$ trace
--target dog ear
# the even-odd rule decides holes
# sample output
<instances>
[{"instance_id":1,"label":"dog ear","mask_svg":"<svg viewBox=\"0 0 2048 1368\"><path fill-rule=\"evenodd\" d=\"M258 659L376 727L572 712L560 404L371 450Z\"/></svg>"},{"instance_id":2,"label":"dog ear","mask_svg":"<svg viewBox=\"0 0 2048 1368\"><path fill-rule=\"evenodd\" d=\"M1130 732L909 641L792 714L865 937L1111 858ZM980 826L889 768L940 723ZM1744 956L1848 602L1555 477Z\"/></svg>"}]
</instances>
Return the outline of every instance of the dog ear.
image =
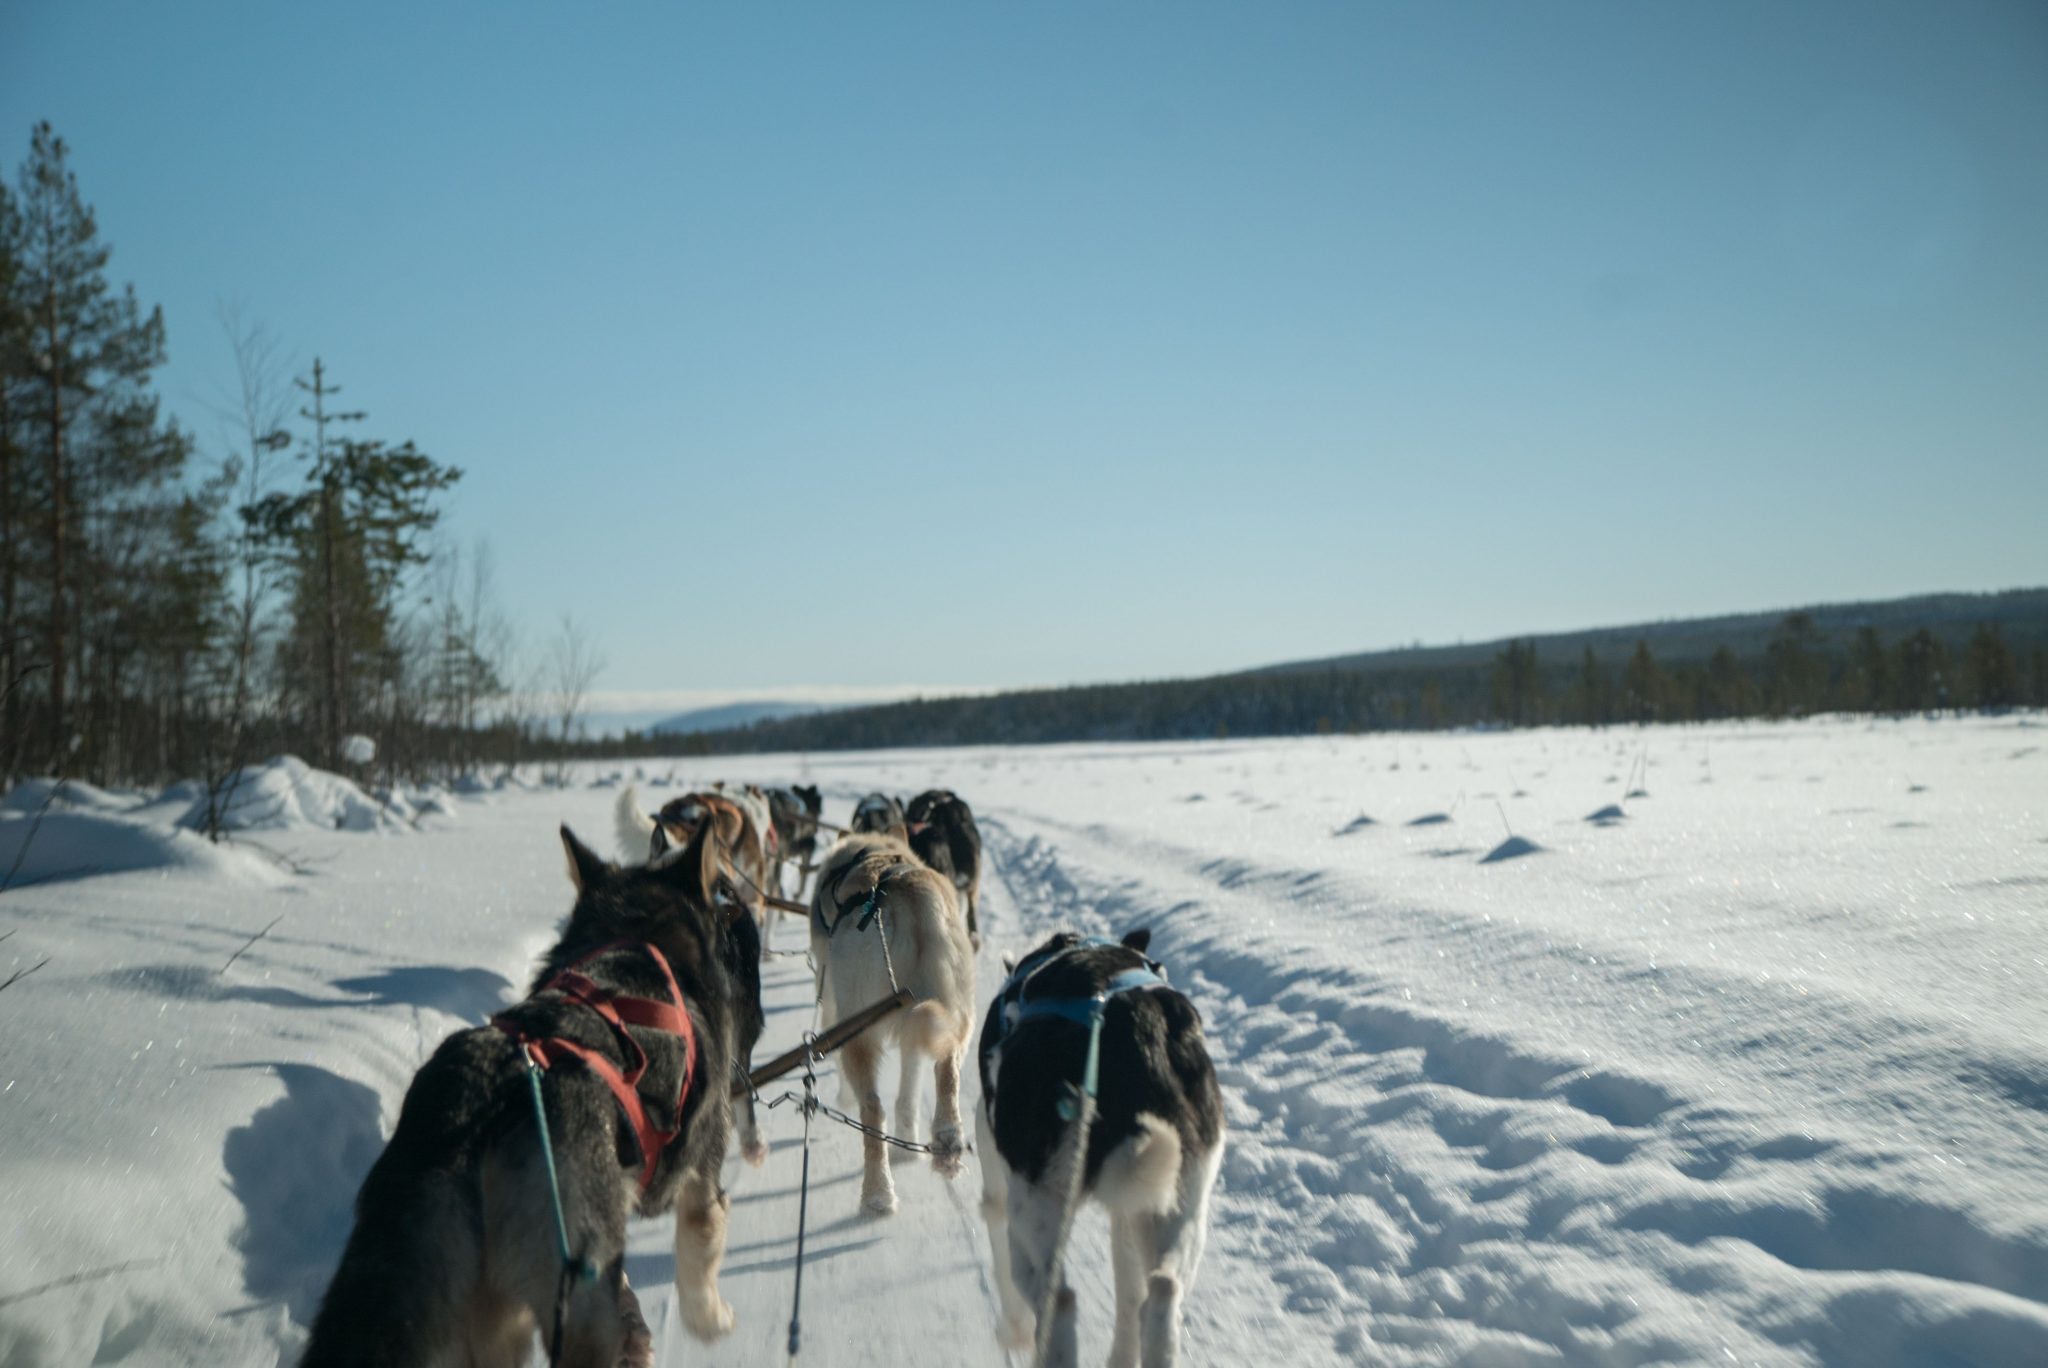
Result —
<instances>
[{"instance_id":1,"label":"dog ear","mask_svg":"<svg viewBox=\"0 0 2048 1368\"><path fill-rule=\"evenodd\" d=\"M1138 952L1143 955L1149 946L1150 934L1149 928L1140 928L1125 935L1121 940L1121 944Z\"/></svg>"},{"instance_id":2,"label":"dog ear","mask_svg":"<svg viewBox=\"0 0 2048 1368\"><path fill-rule=\"evenodd\" d=\"M610 867L607 862L581 842L567 825L563 824L560 829L571 880L579 893L584 892L606 874Z\"/></svg>"},{"instance_id":3,"label":"dog ear","mask_svg":"<svg viewBox=\"0 0 2048 1368\"><path fill-rule=\"evenodd\" d=\"M682 853L666 868L682 881L686 892L703 906L710 907L714 901L713 892L720 876L720 845L713 820L706 820L699 823Z\"/></svg>"}]
</instances>

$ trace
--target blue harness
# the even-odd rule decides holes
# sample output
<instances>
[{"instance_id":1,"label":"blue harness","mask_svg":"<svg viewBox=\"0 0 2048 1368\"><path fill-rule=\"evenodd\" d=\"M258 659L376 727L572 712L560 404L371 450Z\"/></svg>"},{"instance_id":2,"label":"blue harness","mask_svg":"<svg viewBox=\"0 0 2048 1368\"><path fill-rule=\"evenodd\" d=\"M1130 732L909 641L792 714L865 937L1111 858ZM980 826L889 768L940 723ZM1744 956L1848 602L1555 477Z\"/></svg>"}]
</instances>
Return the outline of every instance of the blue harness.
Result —
<instances>
[{"instance_id":1,"label":"blue harness","mask_svg":"<svg viewBox=\"0 0 2048 1368\"><path fill-rule=\"evenodd\" d=\"M1019 1024L1035 1018L1056 1017L1090 1029L1089 1042L1081 1091L1092 1100L1097 1094L1101 1026L1109 999L1126 993L1169 987L1163 978L1153 967L1123 969L1091 996L1020 1000L1026 982L1052 961L1076 950L1106 946L1121 946L1120 942L1098 937L1089 937L1060 948L1029 957L1016 967L1000 992L1005 1004L999 1020L1001 1029L990 1053L999 1070L1002 1043ZM1061 1118L1071 1121L1077 1113L1071 1098L1061 1101Z\"/></svg>"}]
</instances>

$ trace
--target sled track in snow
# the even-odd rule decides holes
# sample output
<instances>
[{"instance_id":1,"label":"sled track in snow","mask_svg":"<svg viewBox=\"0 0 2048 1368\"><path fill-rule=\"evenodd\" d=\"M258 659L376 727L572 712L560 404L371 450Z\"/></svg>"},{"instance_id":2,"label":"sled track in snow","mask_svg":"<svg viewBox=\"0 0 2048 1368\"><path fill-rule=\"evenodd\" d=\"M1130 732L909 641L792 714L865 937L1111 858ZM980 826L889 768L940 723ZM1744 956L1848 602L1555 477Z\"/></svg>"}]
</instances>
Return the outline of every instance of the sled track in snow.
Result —
<instances>
[{"instance_id":1,"label":"sled track in snow","mask_svg":"<svg viewBox=\"0 0 2048 1368\"><path fill-rule=\"evenodd\" d=\"M1376 909L1320 870L1270 870L1081 827L1024 818L981 820L996 869L1025 922L1111 934L1150 924L1156 949L1206 1016L1234 1128L1218 1193L1212 1251L1269 1268L1287 1309L1326 1331L1325 1350L1352 1362L1636 1365L1694 1359L1700 1316L1712 1317L1731 1356L1768 1363L1916 1362L1927 1351L1961 1364L2048 1360L2048 1239L1992 1232L1976 1215L1884 1183L1887 1155L1840 1153L1819 1187L1801 1185L1839 1147L1767 1113L1705 1097L1615 1060L1534 1049L1413 1002L1401 983L1329 954L1331 933ZM1726 1318L1730 1283L1746 1283L1740 1320ZM1511 1002L1494 1006L1488 1024L1513 1026ZM1788 1279L1807 1295L1783 1296Z\"/></svg>"}]
</instances>

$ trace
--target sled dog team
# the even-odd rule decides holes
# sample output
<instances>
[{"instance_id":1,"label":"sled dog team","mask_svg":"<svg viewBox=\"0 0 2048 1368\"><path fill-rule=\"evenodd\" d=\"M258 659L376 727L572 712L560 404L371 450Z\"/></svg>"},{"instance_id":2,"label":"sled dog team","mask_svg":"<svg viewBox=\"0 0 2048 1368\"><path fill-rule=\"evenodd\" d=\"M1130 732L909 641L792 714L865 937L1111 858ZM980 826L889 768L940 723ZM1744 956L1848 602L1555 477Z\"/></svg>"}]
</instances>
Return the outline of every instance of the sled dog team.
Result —
<instances>
[{"instance_id":1,"label":"sled dog team","mask_svg":"<svg viewBox=\"0 0 2048 1368\"><path fill-rule=\"evenodd\" d=\"M981 843L970 808L952 791L862 798L844 835L819 855L823 797L816 788L712 787L644 813L629 787L614 811L622 859L610 862L561 829L575 901L526 998L479 1027L451 1034L414 1077L389 1144L362 1183L352 1232L312 1329L303 1365L521 1365L538 1337L551 1362L588 1368L652 1364L654 1344L623 1268L628 1218L674 1212L677 1309L690 1333L708 1342L733 1329L735 1315L717 1287L731 1202L720 1181L730 1134L751 1165L766 1159L746 1078L762 1026L760 969L790 861L810 883L809 940L823 1028L905 988L915 1001L845 1042L838 1060L865 1127L860 1207L878 1216L897 1209L882 1133L918 1140L922 1063L930 1063L937 1101L927 1139L935 1172L952 1179L965 1165L959 1082L974 1014ZM983 1013L977 1055L982 1100L973 1120L1005 1343L1043 1346L1046 1364L1076 1362L1074 1295L1054 1269L1078 1157L1081 1194L1106 1208L1111 1224L1116 1310L1108 1362L1114 1368L1175 1364L1182 1293L1197 1275L1223 1140L1223 1104L1196 1010L1149 956L1146 929L1115 942L1062 931L1014 963ZM880 1057L892 1045L903 1063L892 1120L880 1092ZM1080 1102L1084 1077L1096 1083L1091 1111Z\"/></svg>"}]
</instances>

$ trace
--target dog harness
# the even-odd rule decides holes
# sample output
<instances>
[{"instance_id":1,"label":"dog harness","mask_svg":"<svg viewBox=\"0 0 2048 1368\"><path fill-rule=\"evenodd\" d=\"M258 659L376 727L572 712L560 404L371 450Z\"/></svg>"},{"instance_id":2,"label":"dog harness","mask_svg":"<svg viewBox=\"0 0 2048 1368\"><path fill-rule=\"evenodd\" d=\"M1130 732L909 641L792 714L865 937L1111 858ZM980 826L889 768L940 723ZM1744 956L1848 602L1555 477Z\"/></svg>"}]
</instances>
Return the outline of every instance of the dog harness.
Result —
<instances>
[{"instance_id":1,"label":"dog harness","mask_svg":"<svg viewBox=\"0 0 2048 1368\"><path fill-rule=\"evenodd\" d=\"M849 917L858 914L854 929L865 932L879 913L885 885L901 871L916 868L904 863L893 864L885 868L865 895L843 900L839 896L843 879L863 862L855 861L842 867L831 882L831 899L837 915L824 925L829 939Z\"/></svg>"},{"instance_id":2,"label":"dog harness","mask_svg":"<svg viewBox=\"0 0 2048 1368\"><path fill-rule=\"evenodd\" d=\"M1068 945L1029 956L1016 967L999 992L1002 1007L996 1037L987 1048L991 1080L1000 1073L1003 1046L1009 1034L1028 1019L1054 1017L1087 1028L1090 1034L1081 1090L1090 1100L1097 1096L1100 1030L1109 999L1126 993L1170 987L1158 965L1148 958L1145 967L1121 970L1091 996L1038 998L1025 1003L1021 996L1027 982L1050 963L1077 950L1113 946L1129 949L1120 942L1098 937L1087 937ZM1072 1097L1061 1102L1062 1119L1073 1120ZM995 1103L992 1093L984 1099L993 1122Z\"/></svg>"},{"instance_id":3,"label":"dog harness","mask_svg":"<svg viewBox=\"0 0 2048 1368\"><path fill-rule=\"evenodd\" d=\"M1128 992L1169 987L1156 965L1148 959L1146 967L1121 970L1093 995L1082 997L1035 998L1028 1002L1022 1000L1022 991L1030 979L1053 961L1079 950L1112 946L1129 949L1117 940L1091 936L1073 943L1027 957L1013 971L998 994L1003 998L1002 1033L1004 1037L1023 1021L1052 1015L1087 1027L1112 997Z\"/></svg>"},{"instance_id":4,"label":"dog harness","mask_svg":"<svg viewBox=\"0 0 2048 1368\"><path fill-rule=\"evenodd\" d=\"M621 940L600 947L547 980L538 991L554 991L597 1014L610 1028L630 1065L623 1073L607 1056L583 1044L560 1037L533 1038L504 1016L493 1017L491 1024L511 1036L529 1061L544 1071L570 1057L578 1060L608 1086L619 1106L641 1151L640 1191L644 1192L651 1183L659 1155L680 1132L682 1111L698 1071L699 1055L694 1028L670 965L658 948L648 942ZM651 1061L626 1027L637 1026L680 1037L684 1045L684 1070L668 1129L657 1127L651 1117L637 1088ZM581 965L618 948L637 948L648 954L668 985L669 1002L614 993L578 970Z\"/></svg>"}]
</instances>

